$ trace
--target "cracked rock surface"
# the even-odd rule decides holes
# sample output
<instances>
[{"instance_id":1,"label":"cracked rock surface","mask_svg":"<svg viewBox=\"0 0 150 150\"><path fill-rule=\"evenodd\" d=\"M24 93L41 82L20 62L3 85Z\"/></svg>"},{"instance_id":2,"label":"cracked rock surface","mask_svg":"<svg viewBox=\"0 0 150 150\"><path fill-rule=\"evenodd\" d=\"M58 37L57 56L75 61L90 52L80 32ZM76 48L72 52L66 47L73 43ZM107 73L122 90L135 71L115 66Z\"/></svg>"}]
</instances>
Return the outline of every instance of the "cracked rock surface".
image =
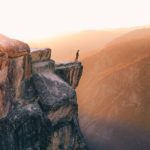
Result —
<instances>
[{"instance_id":1,"label":"cracked rock surface","mask_svg":"<svg viewBox=\"0 0 150 150\"><path fill-rule=\"evenodd\" d=\"M82 73L82 64L78 62L65 64L61 64L61 71L65 70L62 78L62 72L57 73L57 68L54 61L50 59L51 53L51 49L36 49L32 52L27 44L5 37L1 37L0 40L0 110L0 150L86 150L88 149L85 143L84 139L80 130L78 119L78 108L76 96L75 88L78 84ZM4 45L4 43L9 43L8 45Z\"/></svg>"}]
</instances>

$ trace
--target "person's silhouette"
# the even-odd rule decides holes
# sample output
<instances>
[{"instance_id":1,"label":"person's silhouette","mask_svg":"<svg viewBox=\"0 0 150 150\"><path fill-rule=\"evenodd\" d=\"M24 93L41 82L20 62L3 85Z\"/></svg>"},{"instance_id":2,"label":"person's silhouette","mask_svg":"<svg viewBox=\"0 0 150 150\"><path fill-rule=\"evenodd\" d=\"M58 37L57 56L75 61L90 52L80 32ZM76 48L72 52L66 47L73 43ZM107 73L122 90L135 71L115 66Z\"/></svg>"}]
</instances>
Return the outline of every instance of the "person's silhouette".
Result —
<instances>
[{"instance_id":1,"label":"person's silhouette","mask_svg":"<svg viewBox=\"0 0 150 150\"><path fill-rule=\"evenodd\" d=\"M79 51L81 50L77 50L76 54L75 61L78 61L79 55Z\"/></svg>"}]
</instances>

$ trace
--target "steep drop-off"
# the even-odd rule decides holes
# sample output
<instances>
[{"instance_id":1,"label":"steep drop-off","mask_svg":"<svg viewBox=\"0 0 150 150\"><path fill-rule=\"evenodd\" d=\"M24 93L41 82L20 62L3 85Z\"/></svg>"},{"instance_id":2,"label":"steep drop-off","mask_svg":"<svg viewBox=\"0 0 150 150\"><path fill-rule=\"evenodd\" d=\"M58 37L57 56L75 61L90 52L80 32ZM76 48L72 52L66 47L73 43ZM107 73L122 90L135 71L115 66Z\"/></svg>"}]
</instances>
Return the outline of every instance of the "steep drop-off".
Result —
<instances>
[{"instance_id":1,"label":"steep drop-off","mask_svg":"<svg viewBox=\"0 0 150 150\"><path fill-rule=\"evenodd\" d=\"M50 59L51 55L51 50L47 48L45 49L32 49L31 52L29 46L22 42L7 38L8 37L3 37L0 41L0 113L0 149L3 150L86 150L87 148L85 144L84 139L80 130L78 119L78 108L75 89L74 88L78 85L82 72L82 64L78 62L65 64L61 65L66 72L62 77L67 78L64 76L70 74L70 75L70 80L63 80L60 73L55 74L55 72L58 72L54 61ZM75 66L73 68L67 67L71 65ZM69 74L72 70L75 73Z\"/></svg>"},{"instance_id":2,"label":"steep drop-off","mask_svg":"<svg viewBox=\"0 0 150 150\"><path fill-rule=\"evenodd\" d=\"M84 65L83 75L78 90L79 109L81 128L86 138L91 149L98 150L102 149L107 150L150 150L150 91L149 93L150 86L150 40L147 35L137 39L136 37L131 40L125 39L118 42L115 41L113 44L109 45L98 54L90 57L83 60L83 67ZM132 35L129 36L133 37Z\"/></svg>"}]
</instances>

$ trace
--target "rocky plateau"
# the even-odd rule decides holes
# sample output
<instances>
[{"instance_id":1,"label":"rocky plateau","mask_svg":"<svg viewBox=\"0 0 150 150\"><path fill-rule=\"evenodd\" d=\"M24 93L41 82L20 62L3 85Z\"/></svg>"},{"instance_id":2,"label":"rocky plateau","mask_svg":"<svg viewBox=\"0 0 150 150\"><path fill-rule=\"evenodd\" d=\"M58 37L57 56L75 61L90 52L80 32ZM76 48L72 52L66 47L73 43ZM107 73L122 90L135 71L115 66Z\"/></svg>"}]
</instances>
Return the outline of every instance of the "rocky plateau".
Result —
<instances>
[{"instance_id":1,"label":"rocky plateau","mask_svg":"<svg viewBox=\"0 0 150 150\"><path fill-rule=\"evenodd\" d=\"M79 126L78 115L78 107L75 89L77 87L82 74L83 65L79 62L70 62L58 64L53 60L51 58L51 49L47 48L41 49L32 49L25 43L1 35L0 40L0 150L86 150L88 149L86 145Z\"/></svg>"}]
</instances>

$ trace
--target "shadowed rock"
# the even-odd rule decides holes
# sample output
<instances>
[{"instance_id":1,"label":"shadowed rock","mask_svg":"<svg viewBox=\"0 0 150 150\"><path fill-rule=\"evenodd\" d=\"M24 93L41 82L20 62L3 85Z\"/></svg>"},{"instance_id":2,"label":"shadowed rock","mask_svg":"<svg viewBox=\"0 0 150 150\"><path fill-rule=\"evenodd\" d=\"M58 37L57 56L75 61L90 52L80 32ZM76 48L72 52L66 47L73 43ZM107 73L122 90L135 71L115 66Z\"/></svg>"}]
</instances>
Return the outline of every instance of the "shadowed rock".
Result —
<instances>
[{"instance_id":1,"label":"shadowed rock","mask_svg":"<svg viewBox=\"0 0 150 150\"><path fill-rule=\"evenodd\" d=\"M79 149L82 150L86 150L87 148L85 144L84 139L81 133L78 121L78 107L76 97L76 93L74 89L68 83L64 81L58 76L54 73L55 67L55 62L50 59L51 53L50 49L40 49L31 53L25 45L21 42L10 40L5 38L5 42L0 39L1 46L0 61L1 64L0 69L0 118L0 149L3 150L75 150ZM78 83L79 81L74 80L79 80L78 76L81 76L82 68L79 72L75 70L83 67L79 62L74 69L75 74L72 74L72 82L70 78L71 83ZM69 74L71 68L68 68L67 70ZM69 64L64 66L65 69L69 66Z\"/></svg>"}]
</instances>

